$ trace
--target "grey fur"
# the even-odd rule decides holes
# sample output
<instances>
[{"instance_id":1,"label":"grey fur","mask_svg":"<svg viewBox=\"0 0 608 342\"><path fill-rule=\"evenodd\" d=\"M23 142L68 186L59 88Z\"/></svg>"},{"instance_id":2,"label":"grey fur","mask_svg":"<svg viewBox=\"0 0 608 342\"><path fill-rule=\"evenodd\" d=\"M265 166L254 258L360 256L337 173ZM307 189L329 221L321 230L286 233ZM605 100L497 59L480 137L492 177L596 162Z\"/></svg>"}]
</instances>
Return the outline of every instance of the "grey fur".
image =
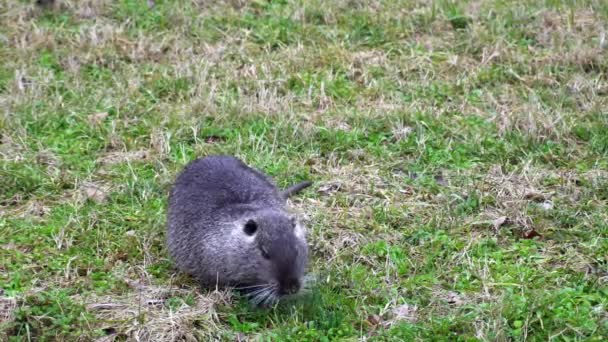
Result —
<instances>
[{"instance_id":1,"label":"grey fur","mask_svg":"<svg viewBox=\"0 0 608 342\"><path fill-rule=\"evenodd\" d=\"M230 156L210 156L190 162L177 178L169 198L167 243L171 255L180 270L193 276L205 287L218 287L232 286L249 289L257 303L275 302L281 296L297 292L300 288L308 257L306 239L303 228L285 209L285 195L290 195L307 186L298 185L287 192L280 192L269 177L260 172L245 165L242 161ZM258 229L250 236L244 231L253 227L253 221Z\"/></svg>"}]
</instances>

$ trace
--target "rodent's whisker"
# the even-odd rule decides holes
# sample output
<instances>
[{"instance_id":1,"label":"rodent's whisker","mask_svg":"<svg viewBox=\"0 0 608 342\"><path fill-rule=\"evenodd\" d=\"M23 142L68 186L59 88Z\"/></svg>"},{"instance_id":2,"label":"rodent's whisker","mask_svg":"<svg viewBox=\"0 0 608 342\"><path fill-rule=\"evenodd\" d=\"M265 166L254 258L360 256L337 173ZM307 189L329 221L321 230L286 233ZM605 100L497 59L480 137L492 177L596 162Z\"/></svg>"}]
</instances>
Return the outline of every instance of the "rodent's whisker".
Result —
<instances>
[{"instance_id":1,"label":"rodent's whisker","mask_svg":"<svg viewBox=\"0 0 608 342\"><path fill-rule=\"evenodd\" d=\"M269 285L255 290L248 294L248 296L255 300L256 299L261 296L262 296L267 292L271 290L271 286Z\"/></svg>"},{"instance_id":2,"label":"rodent's whisker","mask_svg":"<svg viewBox=\"0 0 608 342\"><path fill-rule=\"evenodd\" d=\"M253 294L259 293L267 289L272 287L272 285L270 284L265 284L253 289L248 292L250 295Z\"/></svg>"},{"instance_id":3,"label":"rodent's whisker","mask_svg":"<svg viewBox=\"0 0 608 342\"><path fill-rule=\"evenodd\" d=\"M260 297L261 300L260 300L259 304L266 305L268 301L268 299L272 297L273 291L272 289L268 289L268 291L267 291L261 296Z\"/></svg>"},{"instance_id":4,"label":"rodent's whisker","mask_svg":"<svg viewBox=\"0 0 608 342\"><path fill-rule=\"evenodd\" d=\"M268 295L271 291L269 288L265 288L265 289L255 296L252 300L252 301L255 305L259 305Z\"/></svg>"},{"instance_id":5,"label":"rodent's whisker","mask_svg":"<svg viewBox=\"0 0 608 342\"><path fill-rule=\"evenodd\" d=\"M265 284L260 284L248 286L236 287L234 287L234 289L239 290L249 289L253 288L257 288L264 287L272 285L273 284L267 283Z\"/></svg>"},{"instance_id":6,"label":"rodent's whisker","mask_svg":"<svg viewBox=\"0 0 608 342\"><path fill-rule=\"evenodd\" d=\"M263 302L264 305L266 305L270 303L274 303L277 297L278 289L278 287L275 283L274 285L270 287L267 295Z\"/></svg>"},{"instance_id":7,"label":"rodent's whisker","mask_svg":"<svg viewBox=\"0 0 608 342\"><path fill-rule=\"evenodd\" d=\"M269 292L265 299L264 298L263 304L266 305L270 303L275 303L276 301L277 296L276 293L276 288L272 288Z\"/></svg>"},{"instance_id":8,"label":"rodent's whisker","mask_svg":"<svg viewBox=\"0 0 608 342\"><path fill-rule=\"evenodd\" d=\"M261 288L263 289L259 289L248 294L249 297L254 298L255 298L264 293L269 290L267 289L269 288Z\"/></svg>"}]
</instances>

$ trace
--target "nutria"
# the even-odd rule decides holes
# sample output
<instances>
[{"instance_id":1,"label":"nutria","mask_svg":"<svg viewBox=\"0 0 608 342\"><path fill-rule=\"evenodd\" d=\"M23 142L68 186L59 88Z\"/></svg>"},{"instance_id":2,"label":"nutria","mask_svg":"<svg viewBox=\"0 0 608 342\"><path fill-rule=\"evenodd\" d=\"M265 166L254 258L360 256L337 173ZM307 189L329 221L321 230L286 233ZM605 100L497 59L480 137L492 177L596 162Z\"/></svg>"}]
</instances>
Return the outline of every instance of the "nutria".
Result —
<instances>
[{"instance_id":1,"label":"nutria","mask_svg":"<svg viewBox=\"0 0 608 342\"><path fill-rule=\"evenodd\" d=\"M269 304L277 302L281 297L297 293L301 287L308 257L305 229L294 216L286 211L285 206L288 197L311 185L311 182L301 182L281 192L269 177L259 171L249 167L236 157L216 155L198 159L192 162L179 174L171 191L169 201L167 242L170 253L179 270L192 275L203 287L234 287L247 293L255 304Z\"/></svg>"}]
</instances>

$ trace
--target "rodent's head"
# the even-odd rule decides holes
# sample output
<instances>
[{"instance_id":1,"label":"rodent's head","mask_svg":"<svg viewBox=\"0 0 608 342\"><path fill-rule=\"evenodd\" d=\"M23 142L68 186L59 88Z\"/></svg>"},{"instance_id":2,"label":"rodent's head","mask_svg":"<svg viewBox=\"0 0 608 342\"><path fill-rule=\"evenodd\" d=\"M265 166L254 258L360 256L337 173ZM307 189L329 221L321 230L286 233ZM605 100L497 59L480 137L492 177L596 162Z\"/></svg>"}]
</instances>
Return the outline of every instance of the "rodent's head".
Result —
<instances>
[{"instance_id":1,"label":"rodent's head","mask_svg":"<svg viewBox=\"0 0 608 342\"><path fill-rule=\"evenodd\" d=\"M257 304L276 302L280 297L297 293L300 289L308 258L308 254L304 227L295 218L284 213L271 211L262 213L246 219L235 228L235 232L243 242L243 249L240 254L242 258L248 258L244 264L246 269L241 270L243 279L249 279L242 285Z\"/></svg>"}]
</instances>

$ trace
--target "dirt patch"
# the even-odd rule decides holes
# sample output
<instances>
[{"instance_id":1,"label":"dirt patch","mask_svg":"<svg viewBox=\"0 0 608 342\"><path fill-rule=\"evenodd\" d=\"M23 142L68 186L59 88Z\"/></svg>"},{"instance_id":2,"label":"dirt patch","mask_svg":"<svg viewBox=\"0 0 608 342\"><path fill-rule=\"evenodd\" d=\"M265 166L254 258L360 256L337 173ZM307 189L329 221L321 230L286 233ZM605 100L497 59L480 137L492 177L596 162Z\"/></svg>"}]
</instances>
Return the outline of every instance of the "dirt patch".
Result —
<instances>
[{"instance_id":1,"label":"dirt patch","mask_svg":"<svg viewBox=\"0 0 608 342\"><path fill-rule=\"evenodd\" d=\"M106 112L99 112L90 115L87 117L87 121L92 125L98 125L102 123L108 116L109 114Z\"/></svg>"},{"instance_id":2,"label":"dirt patch","mask_svg":"<svg viewBox=\"0 0 608 342\"><path fill-rule=\"evenodd\" d=\"M110 152L101 157L98 162L104 165L111 165L125 162L142 161L146 160L150 158L150 152L145 150L139 150L137 151L130 151Z\"/></svg>"},{"instance_id":3,"label":"dirt patch","mask_svg":"<svg viewBox=\"0 0 608 342\"><path fill-rule=\"evenodd\" d=\"M82 198L90 200L98 204L103 204L107 202L109 196L107 187L100 184L90 182L86 182L80 187L80 191Z\"/></svg>"}]
</instances>

